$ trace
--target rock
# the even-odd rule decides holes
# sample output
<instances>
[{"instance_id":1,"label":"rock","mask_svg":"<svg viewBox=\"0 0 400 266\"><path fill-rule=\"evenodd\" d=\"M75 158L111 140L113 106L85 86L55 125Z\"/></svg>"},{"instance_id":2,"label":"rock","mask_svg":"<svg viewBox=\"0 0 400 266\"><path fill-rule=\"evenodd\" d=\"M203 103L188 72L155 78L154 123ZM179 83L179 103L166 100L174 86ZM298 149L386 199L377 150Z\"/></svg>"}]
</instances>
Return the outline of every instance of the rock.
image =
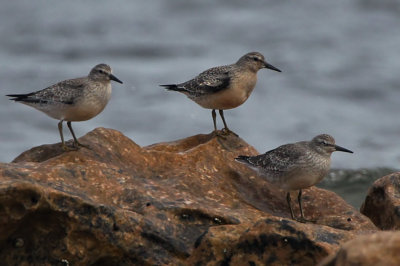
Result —
<instances>
[{"instance_id":1,"label":"rock","mask_svg":"<svg viewBox=\"0 0 400 266\"><path fill-rule=\"evenodd\" d=\"M400 230L400 171L383 177L375 181L371 188L369 190L365 200L361 207L361 213L369 217L374 224L379 228L383 230Z\"/></svg>"},{"instance_id":2,"label":"rock","mask_svg":"<svg viewBox=\"0 0 400 266\"><path fill-rule=\"evenodd\" d=\"M59 144L39 146L23 153L11 163L0 163L0 261L12 265L135 265L187 265L222 264L226 262L236 265L265 263L306 265L318 263L324 257L336 251L342 243L360 234L376 231L376 227L364 216L332 192L314 187L303 191L303 205L306 217L315 220L317 224L302 224L291 220L284 192L278 190L257 176L249 169L233 160L239 154L254 155L258 152L241 139L232 134L222 138L213 135L198 135L181 140L141 147L116 130L98 128L81 138L79 142L91 146L77 151L63 152ZM293 204L295 213L299 214L298 204Z\"/></svg>"},{"instance_id":3,"label":"rock","mask_svg":"<svg viewBox=\"0 0 400 266\"><path fill-rule=\"evenodd\" d=\"M214 227L210 228L199 244L188 261L190 265L215 265L215 261L219 265L314 265L330 254L336 251L341 243L351 239L355 234L349 232L345 232L326 226L307 224L302 224L286 218L272 217L256 221L252 225L222 226Z\"/></svg>"},{"instance_id":4,"label":"rock","mask_svg":"<svg viewBox=\"0 0 400 266\"><path fill-rule=\"evenodd\" d=\"M400 232L391 231L393 232L379 232L374 234L359 236L355 239L345 243L336 254L331 255L320 263L319 266L339 266L354 265L373 266L380 265L384 266L393 265L400 265L400 258L399 254L400 246Z\"/></svg>"}]
</instances>

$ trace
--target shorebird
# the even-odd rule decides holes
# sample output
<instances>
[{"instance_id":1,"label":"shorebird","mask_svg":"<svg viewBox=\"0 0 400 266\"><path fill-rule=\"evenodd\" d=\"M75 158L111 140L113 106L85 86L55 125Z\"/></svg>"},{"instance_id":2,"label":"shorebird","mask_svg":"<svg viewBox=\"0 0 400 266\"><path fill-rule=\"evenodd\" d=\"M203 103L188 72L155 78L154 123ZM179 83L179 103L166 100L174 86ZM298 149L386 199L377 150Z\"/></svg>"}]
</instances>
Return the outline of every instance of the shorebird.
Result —
<instances>
[{"instance_id":1,"label":"shorebird","mask_svg":"<svg viewBox=\"0 0 400 266\"><path fill-rule=\"evenodd\" d=\"M229 65L215 67L208 69L189 81L177 84L160 85L168 90L177 91L182 93L204 108L208 109L212 109L212 115L214 127L214 131L217 132L216 121L216 111L218 108L226 132L231 132L229 129L225 120L223 110L235 108L244 103L248 98L256 85L257 79L257 73L260 69L265 68L280 72L282 71L266 62L263 55L258 52L250 52L241 57L236 63Z\"/></svg>"},{"instance_id":2,"label":"shorebird","mask_svg":"<svg viewBox=\"0 0 400 266\"><path fill-rule=\"evenodd\" d=\"M99 114L105 107L110 99L112 90L110 80L113 80L122 84L122 81L113 75L110 67L106 64L98 64L92 69L87 77L76 78L62 81L42 90L26 94L10 94L5 96L13 97L9 100L13 100L25 104L43 112L53 118L59 120L58 127L61 139L63 150L69 150L64 141L62 126L63 121L67 121L67 125L74 139L74 149L80 146L87 147L79 142L76 137L72 128L71 122L88 120Z\"/></svg>"},{"instance_id":3,"label":"shorebird","mask_svg":"<svg viewBox=\"0 0 400 266\"><path fill-rule=\"evenodd\" d=\"M260 155L254 156L238 156L235 160L244 164L257 172L260 176L279 188L287 192L287 199L292 219L302 222L308 221L304 217L301 201L302 189L310 187L321 181L327 174L330 168L331 160L331 154L335 151L339 151L353 153L353 152L340 146L336 145L333 137L327 134L322 134L315 137L310 141L303 141L295 143L283 145L277 148ZM299 190L298 199L301 217L300 219L295 219L291 204L290 191Z\"/></svg>"}]
</instances>

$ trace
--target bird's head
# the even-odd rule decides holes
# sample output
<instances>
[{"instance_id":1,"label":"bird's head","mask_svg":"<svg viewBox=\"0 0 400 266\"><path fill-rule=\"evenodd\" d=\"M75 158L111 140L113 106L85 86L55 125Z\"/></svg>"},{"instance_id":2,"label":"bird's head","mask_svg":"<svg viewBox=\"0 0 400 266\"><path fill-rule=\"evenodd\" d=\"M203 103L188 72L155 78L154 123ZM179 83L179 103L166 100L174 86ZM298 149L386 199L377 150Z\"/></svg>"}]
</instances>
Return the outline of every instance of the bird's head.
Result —
<instances>
[{"instance_id":1,"label":"bird's head","mask_svg":"<svg viewBox=\"0 0 400 266\"><path fill-rule=\"evenodd\" d=\"M324 155L330 156L334 151L340 151L344 152L353 153L352 151L342 147L335 144L335 139L331 136L327 134L322 134L313 138L311 142L311 146L318 152Z\"/></svg>"},{"instance_id":2,"label":"bird's head","mask_svg":"<svg viewBox=\"0 0 400 266\"><path fill-rule=\"evenodd\" d=\"M239 59L237 63L239 65L245 66L249 68L253 71L256 72L261 69L264 68L270 69L278 72L282 72L279 69L266 62L264 57L261 53L257 52L251 52L246 54Z\"/></svg>"},{"instance_id":3,"label":"bird's head","mask_svg":"<svg viewBox=\"0 0 400 266\"><path fill-rule=\"evenodd\" d=\"M90 71L89 76L92 80L103 81L108 81L113 80L117 82L122 84L123 82L117 78L117 77L112 74L112 70L110 66L106 64L98 64Z\"/></svg>"}]
</instances>

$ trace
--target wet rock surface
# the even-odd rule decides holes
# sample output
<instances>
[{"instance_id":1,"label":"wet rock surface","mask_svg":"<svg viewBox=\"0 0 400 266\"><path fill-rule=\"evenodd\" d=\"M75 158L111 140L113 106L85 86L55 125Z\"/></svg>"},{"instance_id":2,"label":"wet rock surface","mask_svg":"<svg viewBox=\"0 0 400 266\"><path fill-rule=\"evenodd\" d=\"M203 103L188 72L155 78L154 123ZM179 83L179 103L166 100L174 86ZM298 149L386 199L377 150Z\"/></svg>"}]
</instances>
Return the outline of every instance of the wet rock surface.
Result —
<instances>
[{"instance_id":1,"label":"wet rock surface","mask_svg":"<svg viewBox=\"0 0 400 266\"><path fill-rule=\"evenodd\" d=\"M392 232L380 232L368 235L359 236L359 237L344 244L336 254L331 255L322 261L319 265L322 266L335 266L358 265L368 266L383 265L400 265L400 258L399 254L400 246L400 232L390 231Z\"/></svg>"},{"instance_id":2,"label":"wet rock surface","mask_svg":"<svg viewBox=\"0 0 400 266\"><path fill-rule=\"evenodd\" d=\"M383 230L400 230L400 172L395 173L383 177L374 182L372 186L369 190L365 200L361 208L362 213L370 218L373 223L379 228Z\"/></svg>"},{"instance_id":3,"label":"wet rock surface","mask_svg":"<svg viewBox=\"0 0 400 266\"><path fill-rule=\"evenodd\" d=\"M141 147L119 132L111 129L97 128L80 139L81 143L89 145L91 149L64 152L59 144L39 146L23 153L11 163L0 163L0 260L9 264L78 265L258 265L267 263L271 265L287 264L312 265L338 250L340 245L360 234L366 234L378 230L369 220L333 192L313 187L303 191L303 208L307 219L316 220L315 224L302 224L291 220L287 205L285 192L278 190L244 166L234 161L237 155L254 155L258 152L241 139L232 134L220 138L213 134L193 136L185 139ZM299 215L298 204L293 204L295 214Z\"/></svg>"}]
</instances>

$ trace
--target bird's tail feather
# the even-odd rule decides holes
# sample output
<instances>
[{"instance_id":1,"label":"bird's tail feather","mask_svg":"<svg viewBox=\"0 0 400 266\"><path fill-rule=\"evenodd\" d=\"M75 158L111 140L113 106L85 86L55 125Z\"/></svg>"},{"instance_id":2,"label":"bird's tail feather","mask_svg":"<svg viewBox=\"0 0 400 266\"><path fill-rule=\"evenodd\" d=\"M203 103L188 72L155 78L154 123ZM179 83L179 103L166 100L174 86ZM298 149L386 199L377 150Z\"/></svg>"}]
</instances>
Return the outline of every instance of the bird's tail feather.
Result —
<instances>
[{"instance_id":1,"label":"bird's tail feather","mask_svg":"<svg viewBox=\"0 0 400 266\"><path fill-rule=\"evenodd\" d=\"M28 94L10 94L5 96L11 97L13 97L8 100L20 101L23 101L27 99L31 94L31 93Z\"/></svg>"},{"instance_id":2,"label":"bird's tail feather","mask_svg":"<svg viewBox=\"0 0 400 266\"><path fill-rule=\"evenodd\" d=\"M161 85L159 86L163 87L168 90L182 92L186 92L187 90L182 87L180 87L175 84L164 84L166 85Z\"/></svg>"},{"instance_id":3,"label":"bird's tail feather","mask_svg":"<svg viewBox=\"0 0 400 266\"><path fill-rule=\"evenodd\" d=\"M239 155L236 159L235 157L235 161L237 161L241 163L248 163L249 156L247 156Z\"/></svg>"},{"instance_id":4,"label":"bird's tail feather","mask_svg":"<svg viewBox=\"0 0 400 266\"><path fill-rule=\"evenodd\" d=\"M8 100L12 100L17 102L34 103L45 103L48 101L44 99L34 98L36 97L30 97L35 93L29 93L27 94L10 94L5 96L12 97Z\"/></svg>"}]
</instances>

